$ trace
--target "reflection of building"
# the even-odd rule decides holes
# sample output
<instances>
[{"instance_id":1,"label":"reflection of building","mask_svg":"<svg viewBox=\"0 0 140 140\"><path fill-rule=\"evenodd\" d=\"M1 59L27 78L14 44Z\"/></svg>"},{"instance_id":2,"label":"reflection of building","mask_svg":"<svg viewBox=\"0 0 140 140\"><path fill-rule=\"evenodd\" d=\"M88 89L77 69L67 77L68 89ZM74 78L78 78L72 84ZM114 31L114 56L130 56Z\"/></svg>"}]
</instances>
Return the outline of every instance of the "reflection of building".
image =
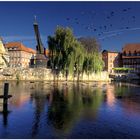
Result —
<instances>
[{"instance_id":1,"label":"reflection of building","mask_svg":"<svg viewBox=\"0 0 140 140\"><path fill-rule=\"evenodd\" d=\"M9 62L9 58L8 53L4 46L1 38L0 39L0 68L3 68L8 66Z\"/></svg>"},{"instance_id":2,"label":"reflection of building","mask_svg":"<svg viewBox=\"0 0 140 140\"><path fill-rule=\"evenodd\" d=\"M114 91L115 91L114 87L115 86L107 85L106 95L107 103L110 107L113 107L116 101L115 95Z\"/></svg>"},{"instance_id":3,"label":"reflection of building","mask_svg":"<svg viewBox=\"0 0 140 140\"><path fill-rule=\"evenodd\" d=\"M113 52L105 50L102 52L102 57L105 65L104 70L108 71L109 73L113 73L113 68L118 67L122 66L121 65L121 54L118 52Z\"/></svg>"},{"instance_id":4,"label":"reflection of building","mask_svg":"<svg viewBox=\"0 0 140 140\"><path fill-rule=\"evenodd\" d=\"M140 72L140 43L138 44L127 44L123 47L122 52L123 66L124 67L129 68L133 68L133 70L131 71L136 72Z\"/></svg>"},{"instance_id":5,"label":"reflection of building","mask_svg":"<svg viewBox=\"0 0 140 140\"><path fill-rule=\"evenodd\" d=\"M10 58L10 62L9 63L10 67L29 67L35 56L36 51L30 48L28 48L21 43L19 42L11 42L6 44L5 45L5 46L8 50Z\"/></svg>"},{"instance_id":6,"label":"reflection of building","mask_svg":"<svg viewBox=\"0 0 140 140\"><path fill-rule=\"evenodd\" d=\"M30 85L25 82L21 83L23 82L16 83L18 82L10 82L9 93L13 94L12 95L12 99L11 97L9 101L10 106L12 106L18 108L22 107L23 105L27 103L30 98L30 90L28 90L30 86Z\"/></svg>"},{"instance_id":7,"label":"reflection of building","mask_svg":"<svg viewBox=\"0 0 140 140\"><path fill-rule=\"evenodd\" d=\"M126 98L122 100L122 106L127 113L130 114L134 114L132 115L136 114L140 114L140 102L139 104L140 98L138 97L132 97L134 98L130 97L128 98Z\"/></svg>"},{"instance_id":8,"label":"reflection of building","mask_svg":"<svg viewBox=\"0 0 140 140\"><path fill-rule=\"evenodd\" d=\"M29 94L25 94L25 92L21 92L23 93L13 94L14 95L9 102L11 105L18 108L18 107L22 107L29 99L30 94L29 96Z\"/></svg>"}]
</instances>

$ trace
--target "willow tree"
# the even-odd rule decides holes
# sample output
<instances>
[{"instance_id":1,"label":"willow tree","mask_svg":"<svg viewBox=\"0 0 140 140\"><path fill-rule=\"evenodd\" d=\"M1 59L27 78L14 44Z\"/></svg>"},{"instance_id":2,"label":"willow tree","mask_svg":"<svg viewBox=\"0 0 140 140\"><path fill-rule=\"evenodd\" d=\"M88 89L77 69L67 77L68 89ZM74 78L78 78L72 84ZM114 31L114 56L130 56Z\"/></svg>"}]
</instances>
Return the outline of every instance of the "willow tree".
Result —
<instances>
[{"instance_id":1,"label":"willow tree","mask_svg":"<svg viewBox=\"0 0 140 140\"><path fill-rule=\"evenodd\" d=\"M90 73L95 72L95 73L98 72L102 71L104 65L101 54L100 53L100 49L101 49L99 44L95 38L88 37L84 37L77 39L80 41L83 46L85 50L85 55L86 53L83 65L83 72L84 72L89 75Z\"/></svg>"},{"instance_id":2,"label":"willow tree","mask_svg":"<svg viewBox=\"0 0 140 140\"><path fill-rule=\"evenodd\" d=\"M52 69L54 69L54 60L56 55L55 52L56 54L55 47L56 47L55 44L56 46L54 37L49 36L48 39L49 55L49 64Z\"/></svg>"},{"instance_id":3,"label":"willow tree","mask_svg":"<svg viewBox=\"0 0 140 140\"><path fill-rule=\"evenodd\" d=\"M54 70L58 69L57 70L62 73L67 76L66 77L67 79L68 74L74 75L75 68L78 73L82 68L83 54L84 52L82 46L81 48L81 43L77 41L73 34L72 30L69 28L65 28L57 26L54 36L48 38L48 42L50 54L50 60L52 64L51 67Z\"/></svg>"},{"instance_id":4,"label":"willow tree","mask_svg":"<svg viewBox=\"0 0 140 140\"><path fill-rule=\"evenodd\" d=\"M79 80L79 76L82 72L83 70L83 66L85 54L85 50L81 43L77 41L75 43L74 51L73 55L74 53L73 57L74 55L73 59L74 57L74 74L76 74L78 79L76 80Z\"/></svg>"},{"instance_id":5,"label":"willow tree","mask_svg":"<svg viewBox=\"0 0 140 140\"><path fill-rule=\"evenodd\" d=\"M88 77L90 73L94 72L94 59L92 53L85 53L87 54L84 59L83 67L82 71L83 70L82 72L84 73L84 71L87 75L88 73Z\"/></svg>"},{"instance_id":6,"label":"willow tree","mask_svg":"<svg viewBox=\"0 0 140 140\"><path fill-rule=\"evenodd\" d=\"M84 72L88 74L88 75L93 72L97 72L102 70L103 64L103 62L99 53L99 46L97 46L97 42L94 40L90 39L88 40L86 39L85 43L81 42L75 38L71 29L69 28L65 28L58 26L56 29L54 36L49 36L48 39L48 43L50 55L50 62L52 70L56 72L57 70L58 74L61 72L66 76L66 81L69 74L70 75L75 75L77 76L77 80L79 80L79 78L80 74L84 73Z\"/></svg>"},{"instance_id":7,"label":"willow tree","mask_svg":"<svg viewBox=\"0 0 140 140\"><path fill-rule=\"evenodd\" d=\"M88 53L93 52L100 52L101 48L101 47L97 40L93 37L81 37L77 39L81 42Z\"/></svg>"}]
</instances>

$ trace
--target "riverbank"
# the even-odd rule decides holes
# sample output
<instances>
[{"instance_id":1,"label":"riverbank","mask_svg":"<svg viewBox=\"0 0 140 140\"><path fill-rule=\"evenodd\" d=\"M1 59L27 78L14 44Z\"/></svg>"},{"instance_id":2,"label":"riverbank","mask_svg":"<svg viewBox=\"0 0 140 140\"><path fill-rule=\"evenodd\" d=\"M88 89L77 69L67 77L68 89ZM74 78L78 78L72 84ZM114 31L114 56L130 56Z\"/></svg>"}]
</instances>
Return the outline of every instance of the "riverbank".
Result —
<instances>
[{"instance_id":1,"label":"riverbank","mask_svg":"<svg viewBox=\"0 0 140 140\"><path fill-rule=\"evenodd\" d=\"M0 80L2 81L9 80L26 81L57 81L66 81L66 77L62 74L56 75L49 69L43 68L5 68L0 71ZM77 76L74 77L70 75L67 78L68 81L77 81L78 78L80 82L81 81L108 81L106 82L111 81L107 72L102 72L98 73L91 73L90 75L84 74L79 75L79 79Z\"/></svg>"}]
</instances>

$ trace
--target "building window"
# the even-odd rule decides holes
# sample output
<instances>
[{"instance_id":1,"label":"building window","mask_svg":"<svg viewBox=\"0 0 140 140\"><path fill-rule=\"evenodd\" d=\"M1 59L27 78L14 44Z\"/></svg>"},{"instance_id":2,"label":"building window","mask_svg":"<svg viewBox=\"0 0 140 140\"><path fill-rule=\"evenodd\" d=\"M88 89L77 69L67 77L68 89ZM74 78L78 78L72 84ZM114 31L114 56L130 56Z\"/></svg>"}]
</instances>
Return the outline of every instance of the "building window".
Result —
<instances>
[{"instance_id":1,"label":"building window","mask_svg":"<svg viewBox=\"0 0 140 140\"><path fill-rule=\"evenodd\" d=\"M124 50L123 55L126 56L126 52Z\"/></svg>"},{"instance_id":2,"label":"building window","mask_svg":"<svg viewBox=\"0 0 140 140\"><path fill-rule=\"evenodd\" d=\"M137 56L137 53L135 49L134 54L134 56Z\"/></svg>"}]
</instances>

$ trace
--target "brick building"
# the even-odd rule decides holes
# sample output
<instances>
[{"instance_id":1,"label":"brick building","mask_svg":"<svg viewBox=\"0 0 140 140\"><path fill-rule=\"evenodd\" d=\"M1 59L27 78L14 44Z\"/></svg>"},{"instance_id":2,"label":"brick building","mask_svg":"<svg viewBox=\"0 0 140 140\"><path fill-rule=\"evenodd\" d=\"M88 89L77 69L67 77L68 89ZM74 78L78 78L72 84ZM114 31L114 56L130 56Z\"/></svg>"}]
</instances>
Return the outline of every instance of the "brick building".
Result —
<instances>
[{"instance_id":1,"label":"brick building","mask_svg":"<svg viewBox=\"0 0 140 140\"><path fill-rule=\"evenodd\" d=\"M26 68L30 66L31 64L32 63L33 63L36 53L36 51L30 48L28 48L21 43L19 42L10 42L6 44L5 43L5 47L9 50L8 51L10 58L10 59L9 63L10 67L24 67Z\"/></svg>"},{"instance_id":2,"label":"brick building","mask_svg":"<svg viewBox=\"0 0 140 140\"><path fill-rule=\"evenodd\" d=\"M114 73L114 72L113 68L120 67L121 67L122 63L121 65L121 54L118 52L116 52L104 50L102 53L102 58L104 62L105 66L104 65L104 70L109 72L110 73Z\"/></svg>"},{"instance_id":3,"label":"brick building","mask_svg":"<svg viewBox=\"0 0 140 140\"><path fill-rule=\"evenodd\" d=\"M136 43L138 44L127 44L123 47L122 52L123 66L124 67L129 68L133 68L132 72L139 73L140 73L140 43Z\"/></svg>"}]
</instances>

